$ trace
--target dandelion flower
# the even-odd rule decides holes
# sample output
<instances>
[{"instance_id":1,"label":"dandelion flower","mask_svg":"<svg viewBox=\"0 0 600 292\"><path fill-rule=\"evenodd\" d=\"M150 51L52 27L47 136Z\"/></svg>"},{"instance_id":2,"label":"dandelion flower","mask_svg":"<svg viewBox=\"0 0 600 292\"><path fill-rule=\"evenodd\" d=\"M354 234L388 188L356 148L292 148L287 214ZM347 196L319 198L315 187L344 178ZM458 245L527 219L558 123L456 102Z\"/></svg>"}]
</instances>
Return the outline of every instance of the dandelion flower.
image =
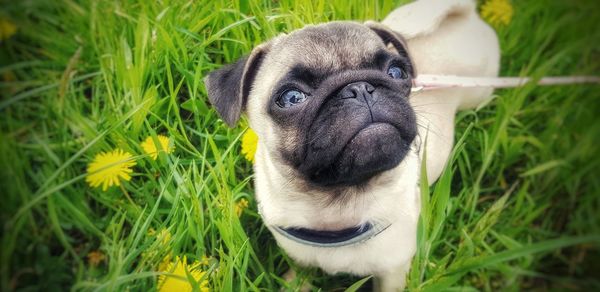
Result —
<instances>
[{"instance_id":1,"label":"dandelion flower","mask_svg":"<svg viewBox=\"0 0 600 292\"><path fill-rule=\"evenodd\" d=\"M88 253L87 257L89 265L95 267L99 265L105 259L105 255L102 252L98 251L93 251L89 253Z\"/></svg>"},{"instance_id":2,"label":"dandelion flower","mask_svg":"<svg viewBox=\"0 0 600 292\"><path fill-rule=\"evenodd\" d=\"M156 234L156 230L154 228L150 227L147 232L147 236L155 236Z\"/></svg>"},{"instance_id":3,"label":"dandelion flower","mask_svg":"<svg viewBox=\"0 0 600 292\"><path fill-rule=\"evenodd\" d=\"M489 23L495 26L504 25L508 25L512 19L513 13L513 8L509 0L487 0L481 9L481 14L484 19Z\"/></svg>"},{"instance_id":4,"label":"dandelion flower","mask_svg":"<svg viewBox=\"0 0 600 292\"><path fill-rule=\"evenodd\" d=\"M131 154L120 149L116 149L110 152L102 152L96 155L93 161L88 164L86 182L88 182L90 186L95 187L102 185L102 190L106 191L108 187L115 185L119 186L122 179L128 182L131 178L130 174L132 171L131 167L137 164L132 160L132 156Z\"/></svg>"},{"instance_id":5,"label":"dandelion flower","mask_svg":"<svg viewBox=\"0 0 600 292\"><path fill-rule=\"evenodd\" d=\"M16 27L13 23L6 19L0 19L0 41L6 40L13 36L16 32L17 28Z\"/></svg>"},{"instance_id":6,"label":"dandelion flower","mask_svg":"<svg viewBox=\"0 0 600 292\"><path fill-rule=\"evenodd\" d=\"M172 257L172 252L169 245L171 240L172 236L168 229L163 229L159 232L152 228L150 228L147 233L147 236L154 237L159 244L159 247L166 248L170 249L168 253L161 261L158 265L158 271L165 271L169 265ZM157 249L153 249L142 254L145 259L153 258L157 256L161 249L159 248Z\"/></svg>"},{"instance_id":7,"label":"dandelion flower","mask_svg":"<svg viewBox=\"0 0 600 292\"><path fill-rule=\"evenodd\" d=\"M174 292L193 291L193 286L188 279L187 274L189 273L202 292L206 292L210 291L208 287L208 282L206 279L198 283L199 280L207 273L199 269L200 264L197 260L191 265L187 265L187 258L184 256L182 260L178 255L174 262L169 263L165 270L160 271L170 273L173 275L160 275L158 281L158 287L160 292Z\"/></svg>"},{"instance_id":8,"label":"dandelion flower","mask_svg":"<svg viewBox=\"0 0 600 292\"><path fill-rule=\"evenodd\" d=\"M205 255L202 255L200 263L203 266L208 266L210 262L210 258Z\"/></svg>"},{"instance_id":9,"label":"dandelion flower","mask_svg":"<svg viewBox=\"0 0 600 292\"><path fill-rule=\"evenodd\" d=\"M164 245L168 245L171 240L172 235L168 229L162 229L157 236L157 239L161 240L161 243Z\"/></svg>"},{"instance_id":10,"label":"dandelion flower","mask_svg":"<svg viewBox=\"0 0 600 292\"><path fill-rule=\"evenodd\" d=\"M163 135L157 135L157 139L160 145L155 144L152 136L147 137L144 142L141 143L141 146L146 153L154 160L156 160L158 156L158 151L165 151L168 155L174 151L174 146L169 146L169 138Z\"/></svg>"},{"instance_id":11,"label":"dandelion flower","mask_svg":"<svg viewBox=\"0 0 600 292\"><path fill-rule=\"evenodd\" d=\"M242 140L241 151L244 156L248 161L253 162L254 162L255 155L257 147L258 139L258 137L254 131L250 128L249 127L242 137Z\"/></svg>"},{"instance_id":12,"label":"dandelion flower","mask_svg":"<svg viewBox=\"0 0 600 292\"><path fill-rule=\"evenodd\" d=\"M168 271L170 266L171 265L172 265L171 261L172 253L170 252L167 256L166 255L160 263L159 262L158 269L160 271Z\"/></svg>"},{"instance_id":13,"label":"dandelion flower","mask_svg":"<svg viewBox=\"0 0 600 292\"><path fill-rule=\"evenodd\" d=\"M158 233L157 237L156 235L158 241L159 240L162 246L169 247L169 244L171 240L172 236L169 230L167 229L163 229ZM172 257L172 251L169 251L169 252L163 259L159 264L159 270L163 271L166 270Z\"/></svg>"},{"instance_id":14,"label":"dandelion flower","mask_svg":"<svg viewBox=\"0 0 600 292\"><path fill-rule=\"evenodd\" d=\"M243 211L243 210L247 208L249 203L245 198L241 198L235 205L235 212L238 217L240 217Z\"/></svg>"}]
</instances>

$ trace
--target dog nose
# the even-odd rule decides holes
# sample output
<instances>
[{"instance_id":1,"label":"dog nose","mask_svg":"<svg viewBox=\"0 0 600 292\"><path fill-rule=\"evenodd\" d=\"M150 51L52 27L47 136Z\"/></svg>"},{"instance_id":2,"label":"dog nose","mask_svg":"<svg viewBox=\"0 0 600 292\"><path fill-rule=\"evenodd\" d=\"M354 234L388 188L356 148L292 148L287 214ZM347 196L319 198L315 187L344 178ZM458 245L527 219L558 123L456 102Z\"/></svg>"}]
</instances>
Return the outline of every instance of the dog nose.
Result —
<instances>
[{"instance_id":1,"label":"dog nose","mask_svg":"<svg viewBox=\"0 0 600 292\"><path fill-rule=\"evenodd\" d=\"M366 98L371 96L375 89L374 86L367 82L355 82L346 85L339 93L338 96L343 99L352 98Z\"/></svg>"}]
</instances>

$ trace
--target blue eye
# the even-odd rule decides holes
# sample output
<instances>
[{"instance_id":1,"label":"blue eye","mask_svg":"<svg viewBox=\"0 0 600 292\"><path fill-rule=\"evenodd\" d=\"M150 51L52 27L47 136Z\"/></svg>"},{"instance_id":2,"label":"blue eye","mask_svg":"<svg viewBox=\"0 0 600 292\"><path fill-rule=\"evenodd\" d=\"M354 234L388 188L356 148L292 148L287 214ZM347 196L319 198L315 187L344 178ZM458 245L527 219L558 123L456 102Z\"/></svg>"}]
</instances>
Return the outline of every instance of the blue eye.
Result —
<instances>
[{"instance_id":1,"label":"blue eye","mask_svg":"<svg viewBox=\"0 0 600 292\"><path fill-rule=\"evenodd\" d=\"M391 66L388 70L387 74L394 79L406 79L407 77L407 76L406 72L399 67L395 66Z\"/></svg>"},{"instance_id":2,"label":"blue eye","mask_svg":"<svg viewBox=\"0 0 600 292\"><path fill-rule=\"evenodd\" d=\"M281 94L280 96L277 100L276 102L279 107L286 108L290 107L303 102L306 100L306 94L300 91L296 90L288 90Z\"/></svg>"}]
</instances>

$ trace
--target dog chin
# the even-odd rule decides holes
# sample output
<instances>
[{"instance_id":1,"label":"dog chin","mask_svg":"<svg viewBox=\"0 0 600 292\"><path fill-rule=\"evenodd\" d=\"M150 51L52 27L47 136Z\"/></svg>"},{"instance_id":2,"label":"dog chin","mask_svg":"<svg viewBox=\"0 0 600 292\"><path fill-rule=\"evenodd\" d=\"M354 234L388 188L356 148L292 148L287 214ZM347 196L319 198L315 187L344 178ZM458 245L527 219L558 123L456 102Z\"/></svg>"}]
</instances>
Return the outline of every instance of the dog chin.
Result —
<instances>
[{"instance_id":1,"label":"dog chin","mask_svg":"<svg viewBox=\"0 0 600 292\"><path fill-rule=\"evenodd\" d=\"M409 142L405 141L396 127L388 123L383 123L375 122L367 125L356 133L344 147L333 164L328 168L318 170L309 176L310 182L318 186L327 187L339 187L358 186L366 184L370 179L383 172L398 166L409 150L410 146Z\"/></svg>"}]
</instances>

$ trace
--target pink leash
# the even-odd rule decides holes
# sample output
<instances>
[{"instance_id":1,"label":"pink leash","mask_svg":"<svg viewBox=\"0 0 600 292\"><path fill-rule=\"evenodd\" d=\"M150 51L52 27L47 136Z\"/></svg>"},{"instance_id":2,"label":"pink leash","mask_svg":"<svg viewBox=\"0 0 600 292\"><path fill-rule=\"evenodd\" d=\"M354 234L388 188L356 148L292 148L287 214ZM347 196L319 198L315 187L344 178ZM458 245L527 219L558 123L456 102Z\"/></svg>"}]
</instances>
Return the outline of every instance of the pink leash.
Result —
<instances>
[{"instance_id":1,"label":"pink leash","mask_svg":"<svg viewBox=\"0 0 600 292\"><path fill-rule=\"evenodd\" d=\"M434 75L422 74L413 79L413 87L411 91L415 92L448 88L467 88L482 87L505 88L509 88L522 86L535 79L526 77L470 77L447 75ZM587 83L600 84L600 77L596 76L574 76L570 77L544 77L536 81L536 85L557 85L576 84Z\"/></svg>"}]
</instances>

